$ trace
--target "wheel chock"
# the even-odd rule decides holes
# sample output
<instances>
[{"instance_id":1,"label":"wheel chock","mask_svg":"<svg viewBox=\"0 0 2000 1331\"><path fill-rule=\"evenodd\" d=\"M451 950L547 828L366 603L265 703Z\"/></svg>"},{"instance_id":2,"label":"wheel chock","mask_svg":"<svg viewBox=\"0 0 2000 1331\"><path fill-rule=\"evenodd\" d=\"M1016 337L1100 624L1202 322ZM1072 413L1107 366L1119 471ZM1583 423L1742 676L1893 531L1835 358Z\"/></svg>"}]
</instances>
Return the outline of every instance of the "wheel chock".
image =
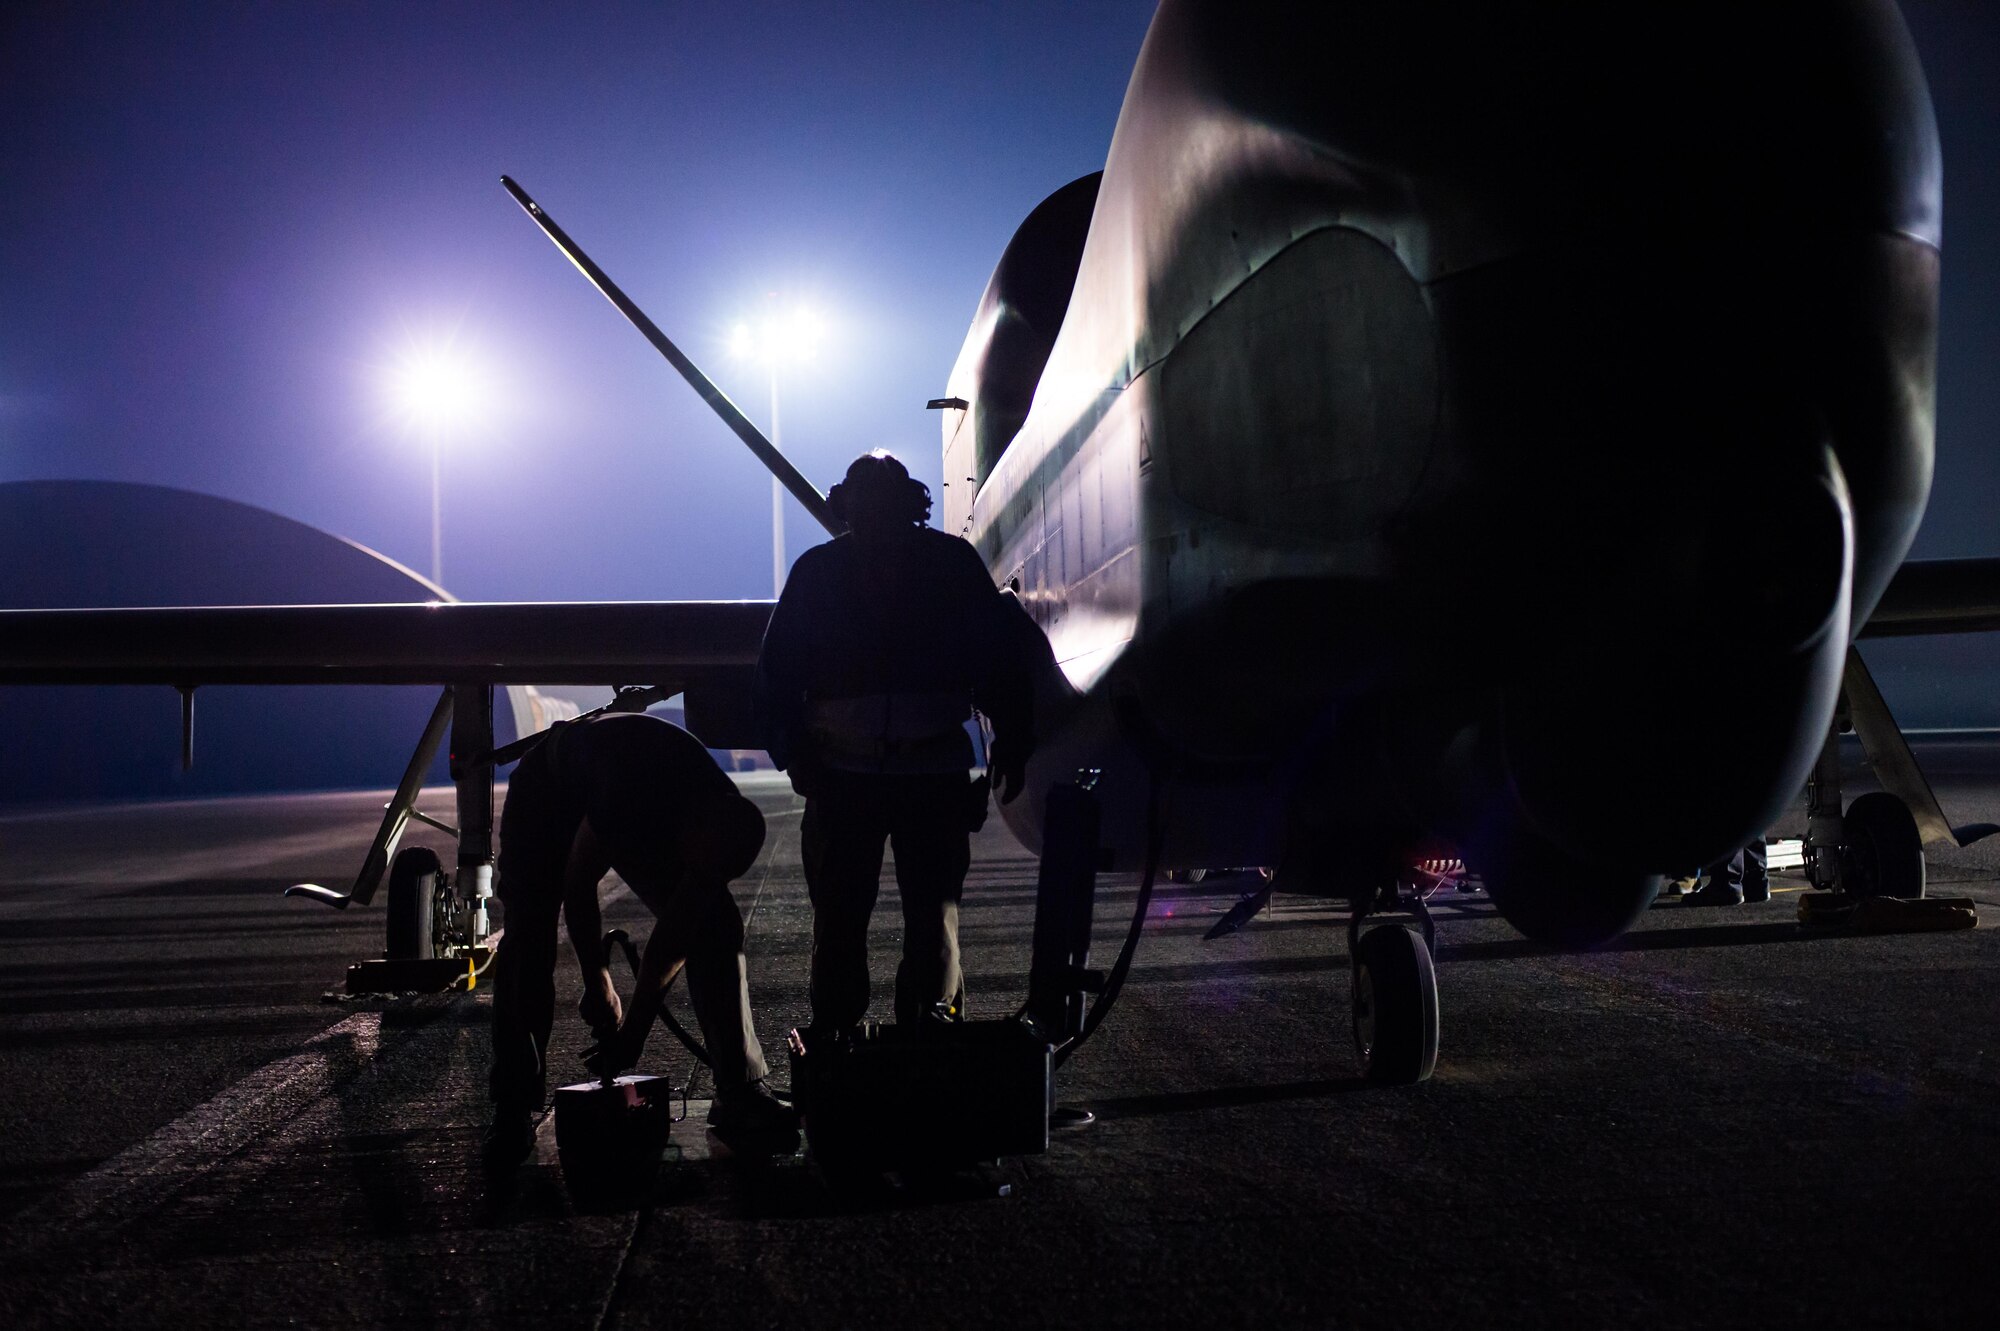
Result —
<instances>
[{"instance_id":1,"label":"wheel chock","mask_svg":"<svg viewBox=\"0 0 2000 1331\"><path fill-rule=\"evenodd\" d=\"M1887 897L1857 897L1851 894L1828 892L1805 892L1799 897L1798 920L1804 926L1860 933L1905 933L1945 931L1976 928L1978 920L1975 901L1968 897L1930 897L1911 899Z\"/></svg>"},{"instance_id":2,"label":"wheel chock","mask_svg":"<svg viewBox=\"0 0 2000 1331\"><path fill-rule=\"evenodd\" d=\"M349 996L412 993L445 993L459 988L470 989L476 986L476 975L490 957L490 949L481 946L472 948L463 956L436 958L380 958L351 965L346 972L346 991Z\"/></svg>"}]
</instances>

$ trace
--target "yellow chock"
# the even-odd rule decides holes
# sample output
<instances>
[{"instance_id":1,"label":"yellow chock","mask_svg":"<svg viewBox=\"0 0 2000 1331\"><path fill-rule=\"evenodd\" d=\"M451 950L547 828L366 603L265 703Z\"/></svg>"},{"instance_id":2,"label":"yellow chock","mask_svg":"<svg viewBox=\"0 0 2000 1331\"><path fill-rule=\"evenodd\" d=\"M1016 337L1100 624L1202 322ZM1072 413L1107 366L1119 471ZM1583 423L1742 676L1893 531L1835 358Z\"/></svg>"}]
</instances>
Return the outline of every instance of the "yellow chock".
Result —
<instances>
[{"instance_id":1,"label":"yellow chock","mask_svg":"<svg viewBox=\"0 0 2000 1331\"><path fill-rule=\"evenodd\" d=\"M1895 933L1944 931L1975 928L1978 921L1975 901L1968 897L1902 899L1887 897L1856 897L1848 894L1810 891L1800 894L1798 917L1801 924L1818 928L1841 929L1855 933Z\"/></svg>"}]
</instances>

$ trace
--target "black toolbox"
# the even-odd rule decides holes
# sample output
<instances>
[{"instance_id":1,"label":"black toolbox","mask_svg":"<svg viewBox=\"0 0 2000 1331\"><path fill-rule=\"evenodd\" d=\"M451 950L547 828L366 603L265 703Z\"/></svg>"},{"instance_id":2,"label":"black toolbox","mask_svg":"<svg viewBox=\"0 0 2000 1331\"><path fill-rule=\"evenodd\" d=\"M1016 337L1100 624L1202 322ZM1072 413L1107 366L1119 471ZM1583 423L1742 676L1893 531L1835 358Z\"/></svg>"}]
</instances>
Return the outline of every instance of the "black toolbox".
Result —
<instances>
[{"instance_id":1,"label":"black toolbox","mask_svg":"<svg viewBox=\"0 0 2000 1331\"><path fill-rule=\"evenodd\" d=\"M793 1031L790 1038L792 1092L813 1157L824 1166L848 1172L948 1170L1046 1150L1052 1104L1052 1047L1021 1021L926 1022L903 1025L868 1024L843 1032Z\"/></svg>"}]
</instances>

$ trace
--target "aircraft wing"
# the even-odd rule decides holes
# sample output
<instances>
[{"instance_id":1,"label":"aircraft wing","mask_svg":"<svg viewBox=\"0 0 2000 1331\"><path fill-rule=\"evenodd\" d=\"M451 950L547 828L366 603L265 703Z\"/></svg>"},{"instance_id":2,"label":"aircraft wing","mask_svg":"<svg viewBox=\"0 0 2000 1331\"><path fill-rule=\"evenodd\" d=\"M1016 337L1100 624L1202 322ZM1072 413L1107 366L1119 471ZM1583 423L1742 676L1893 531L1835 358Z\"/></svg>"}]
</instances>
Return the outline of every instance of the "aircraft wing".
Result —
<instances>
[{"instance_id":1,"label":"aircraft wing","mask_svg":"<svg viewBox=\"0 0 2000 1331\"><path fill-rule=\"evenodd\" d=\"M0 610L0 684L24 684L419 683L648 683L754 664L774 601L472 603L23 610ZM1910 561L1894 577L1860 636L1875 637L2000 630L2000 558Z\"/></svg>"},{"instance_id":2,"label":"aircraft wing","mask_svg":"<svg viewBox=\"0 0 2000 1331\"><path fill-rule=\"evenodd\" d=\"M0 611L0 684L167 684L185 688L208 684L414 683L667 684L754 665L773 601L666 601L658 602L473 603L22 610Z\"/></svg>"},{"instance_id":3,"label":"aircraft wing","mask_svg":"<svg viewBox=\"0 0 2000 1331\"><path fill-rule=\"evenodd\" d=\"M1894 576L1860 636L1865 638L2000 630L2000 558L1908 561Z\"/></svg>"}]
</instances>

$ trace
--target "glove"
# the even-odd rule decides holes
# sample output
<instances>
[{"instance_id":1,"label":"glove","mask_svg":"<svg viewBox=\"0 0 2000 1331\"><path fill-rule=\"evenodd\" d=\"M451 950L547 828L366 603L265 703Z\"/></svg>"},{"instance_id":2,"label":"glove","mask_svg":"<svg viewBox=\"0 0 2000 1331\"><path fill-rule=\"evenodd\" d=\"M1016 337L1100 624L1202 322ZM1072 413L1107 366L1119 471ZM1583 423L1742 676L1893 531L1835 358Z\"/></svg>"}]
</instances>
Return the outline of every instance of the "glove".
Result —
<instances>
[{"instance_id":1,"label":"glove","mask_svg":"<svg viewBox=\"0 0 2000 1331\"><path fill-rule=\"evenodd\" d=\"M578 1007L579 1016L600 1042L614 1037L622 1017L622 1007L607 968L592 980L586 982Z\"/></svg>"}]
</instances>

